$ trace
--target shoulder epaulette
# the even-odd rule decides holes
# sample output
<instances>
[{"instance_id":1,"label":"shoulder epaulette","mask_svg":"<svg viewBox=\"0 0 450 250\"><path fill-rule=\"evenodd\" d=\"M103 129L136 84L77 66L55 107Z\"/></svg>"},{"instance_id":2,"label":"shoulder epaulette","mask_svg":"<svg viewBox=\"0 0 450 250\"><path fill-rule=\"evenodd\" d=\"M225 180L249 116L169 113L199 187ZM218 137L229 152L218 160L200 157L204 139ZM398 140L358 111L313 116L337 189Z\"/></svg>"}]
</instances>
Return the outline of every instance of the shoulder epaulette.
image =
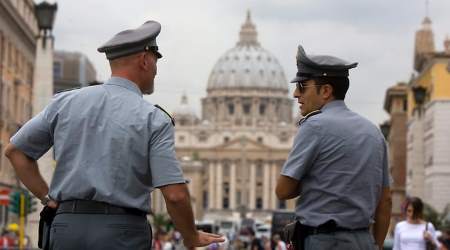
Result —
<instances>
[{"instance_id":1,"label":"shoulder epaulette","mask_svg":"<svg viewBox=\"0 0 450 250\"><path fill-rule=\"evenodd\" d=\"M321 110L317 110L313 111L309 113L305 116L299 121L299 126L301 126L308 118L321 113Z\"/></svg>"},{"instance_id":2,"label":"shoulder epaulette","mask_svg":"<svg viewBox=\"0 0 450 250\"><path fill-rule=\"evenodd\" d=\"M162 111L170 117L168 118L170 118L173 125L174 127L175 125L175 121L171 115L165 110L160 106L157 104L154 105L154 106Z\"/></svg>"},{"instance_id":3,"label":"shoulder epaulette","mask_svg":"<svg viewBox=\"0 0 450 250\"><path fill-rule=\"evenodd\" d=\"M56 94L58 94L74 90L80 89L83 87L75 87L73 88L65 89L57 91Z\"/></svg>"}]
</instances>

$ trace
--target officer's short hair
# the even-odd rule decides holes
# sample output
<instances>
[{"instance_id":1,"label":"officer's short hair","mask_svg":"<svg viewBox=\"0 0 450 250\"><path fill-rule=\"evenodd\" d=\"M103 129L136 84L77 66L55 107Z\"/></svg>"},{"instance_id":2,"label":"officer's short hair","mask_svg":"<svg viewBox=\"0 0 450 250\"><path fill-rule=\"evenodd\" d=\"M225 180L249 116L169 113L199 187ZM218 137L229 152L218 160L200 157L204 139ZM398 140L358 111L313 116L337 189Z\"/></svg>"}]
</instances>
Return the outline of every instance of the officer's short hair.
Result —
<instances>
[{"instance_id":1,"label":"officer's short hair","mask_svg":"<svg viewBox=\"0 0 450 250\"><path fill-rule=\"evenodd\" d=\"M349 81L348 77L314 77L314 79L317 85L323 85L328 84L332 86L333 90L332 94L333 94L334 98L338 100L344 100L347 92L349 88ZM321 86L317 86L316 88L318 92Z\"/></svg>"}]
</instances>

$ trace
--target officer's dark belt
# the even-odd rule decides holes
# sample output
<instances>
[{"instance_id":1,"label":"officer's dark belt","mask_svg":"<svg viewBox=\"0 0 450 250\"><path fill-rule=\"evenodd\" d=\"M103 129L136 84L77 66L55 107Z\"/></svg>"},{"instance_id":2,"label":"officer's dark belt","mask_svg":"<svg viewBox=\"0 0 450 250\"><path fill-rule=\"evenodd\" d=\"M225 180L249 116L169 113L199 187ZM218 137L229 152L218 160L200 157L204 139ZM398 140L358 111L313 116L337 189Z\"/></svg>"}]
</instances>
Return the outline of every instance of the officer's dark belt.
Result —
<instances>
[{"instance_id":1,"label":"officer's dark belt","mask_svg":"<svg viewBox=\"0 0 450 250\"><path fill-rule=\"evenodd\" d=\"M338 232L350 232L365 231L369 231L368 227L352 229L337 226L334 221L327 221L329 222L323 224L316 227L305 226L306 228L306 233L307 235L324 234L328 234Z\"/></svg>"},{"instance_id":2,"label":"officer's dark belt","mask_svg":"<svg viewBox=\"0 0 450 250\"><path fill-rule=\"evenodd\" d=\"M73 214L103 214L120 215L124 214L142 216L146 216L146 212L138 209L132 208L121 207L102 202L95 201L89 200L72 200L68 201L64 201L59 204L56 214L70 213Z\"/></svg>"}]
</instances>

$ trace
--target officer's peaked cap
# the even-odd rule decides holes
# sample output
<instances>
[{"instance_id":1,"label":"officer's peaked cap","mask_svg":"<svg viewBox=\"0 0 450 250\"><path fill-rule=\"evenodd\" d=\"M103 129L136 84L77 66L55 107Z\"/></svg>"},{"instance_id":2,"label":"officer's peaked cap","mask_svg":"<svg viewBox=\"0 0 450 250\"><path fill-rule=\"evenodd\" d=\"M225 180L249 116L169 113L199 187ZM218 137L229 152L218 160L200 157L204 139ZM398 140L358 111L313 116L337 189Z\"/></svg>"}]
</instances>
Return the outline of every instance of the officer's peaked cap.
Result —
<instances>
[{"instance_id":1,"label":"officer's peaked cap","mask_svg":"<svg viewBox=\"0 0 450 250\"><path fill-rule=\"evenodd\" d=\"M309 79L316 77L347 77L349 69L356 67L358 63L350 63L346 61L336 57L327 55L307 55L302 46L299 45L296 59L298 71L295 78L291 81L292 83L299 82L303 82Z\"/></svg>"},{"instance_id":2,"label":"officer's peaked cap","mask_svg":"<svg viewBox=\"0 0 450 250\"><path fill-rule=\"evenodd\" d=\"M130 29L122 31L113 36L110 40L97 49L100 53L105 53L108 60L112 60L121 57L145 51L151 51L156 54L159 59L163 56L158 52L158 47L156 43L156 38L160 32L161 28L160 22L152 21L147 21L139 27L135 29Z\"/></svg>"}]
</instances>

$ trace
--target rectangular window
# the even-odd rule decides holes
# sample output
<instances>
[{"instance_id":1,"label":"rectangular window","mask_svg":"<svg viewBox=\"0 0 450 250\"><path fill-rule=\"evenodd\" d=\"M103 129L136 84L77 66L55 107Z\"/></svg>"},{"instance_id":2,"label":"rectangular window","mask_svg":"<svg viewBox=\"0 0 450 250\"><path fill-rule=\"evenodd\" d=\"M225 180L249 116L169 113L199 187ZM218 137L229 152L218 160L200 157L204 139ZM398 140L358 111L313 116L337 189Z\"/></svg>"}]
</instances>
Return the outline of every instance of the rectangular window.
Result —
<instances>
[{"instance_id":1,"label":"rectangular window","mask_svg":"<svg viewBox=\"0 0 450 250\"><path fill-rule=\"evenodd\" d=\"M229 193L229 183L228 182L224 182L224 191L225 195L228 195Z\"/></svg>"},{"instance_id":2,"label":"rectangular window","mask_svg":"<svg viewBox=\"0 0 450 250\"><path fill-rule=\"evenodd\" d=\"M62 77L62 62L58 61L54 61L53 66L53 75L54 79L61 79Z\"/></svg>"},{"instance_id":3,"label":"rectangular window","mask_svg":"<svg viewBox=\"0 0 450 250\"><path fill-rule=\"evenodd\" d=\"M233 104L229 104L228 107L229 114L232 115L234 114L234 105Z\"/></svg>"},{"instance_id":4,"label":"rectangular window","mask_svg":"<svg viewBox=\"0 0 450 250\"><path fill-rule=\"evenodd\" d=\"M244 104L243 106L243 110L244 114L250 114L251 109L251 105L249 104Z\"/></svg>"},{"instance_id":5,"label":"rectangular window","mask_svg":"<svg viewBox=\"0 0 450 250\"><path fill-rule=\"evenodd\" d=\"M203 191L203 208L206 208L204 209L208 208L208 191Z\"/></svg>"},{"instance_id":6,"label":"rectangular window","mask_svg":"<svg viewBox=\"0 0 450 250\"><path fill-rule=\"evenodd\" d=\"M281 209L286 209L286 201L284 200L279 200L278 204L278 208Z\"/></svg>"},{"instance_id":7,"label":"rectangular window","mask_svg":"<svg viewBox=\"0 0 450 250\"><path fill-rule=\"evenodd\" d=\"M263 104L261 104L259 108L259 111L260 115L264 115L265 114L266 106Z\"/></svg>"},{"instance_id":8,"label":"rectangular window","mask_svg":"<svg viewBox=\"0 0 450 250\"><path fill-rule=\"evenodd\" d=\"M32 63L28 63L29 67L28 68L28 72L27 81L29 85L32 85L33 81L34 68Z\"/></svg>"},{"instance_id":9,"label":"rectangular window","mask_svg":"<svg viewBox=\"0 0 450 250\"><path fill-rule=\"evenodd\" d=\"M7 64L8 70L12 65L12 43L8 41L7 52L6 50L7 56Z\"/></svg>"},{"instance_id":10,"label":"rectangular window","mask_svg":"<svg viewBox=\"0 0 450 250\"><path fill-rule=\"evenodd\" d=\"M3 58L4 52L4 40L3 33L4 32L0 31L0 70L4 69L3 68L3 60L4 56Z\"/></svg>"},{"instance_id":11,"label":"rectangular window","mask_svg":"<svg viewBox=\"0 0 450 250\"><path fill-rule=\"evenodd\" d=\"M229 207L229 200L226 196L224 199L223 197L223 209L228 209Z\"/></svg>"},{"instance_id":12,"label":"rectangular window","mask_svg":"<svg viewBox=\"0 0 450 250\"><path fill-rule=\"evenodd\" d=\"M263 207L263 203L262 198L258 197L256 200L256 208L258 209L262 209Z\"/></svg>"}]
</instances>

